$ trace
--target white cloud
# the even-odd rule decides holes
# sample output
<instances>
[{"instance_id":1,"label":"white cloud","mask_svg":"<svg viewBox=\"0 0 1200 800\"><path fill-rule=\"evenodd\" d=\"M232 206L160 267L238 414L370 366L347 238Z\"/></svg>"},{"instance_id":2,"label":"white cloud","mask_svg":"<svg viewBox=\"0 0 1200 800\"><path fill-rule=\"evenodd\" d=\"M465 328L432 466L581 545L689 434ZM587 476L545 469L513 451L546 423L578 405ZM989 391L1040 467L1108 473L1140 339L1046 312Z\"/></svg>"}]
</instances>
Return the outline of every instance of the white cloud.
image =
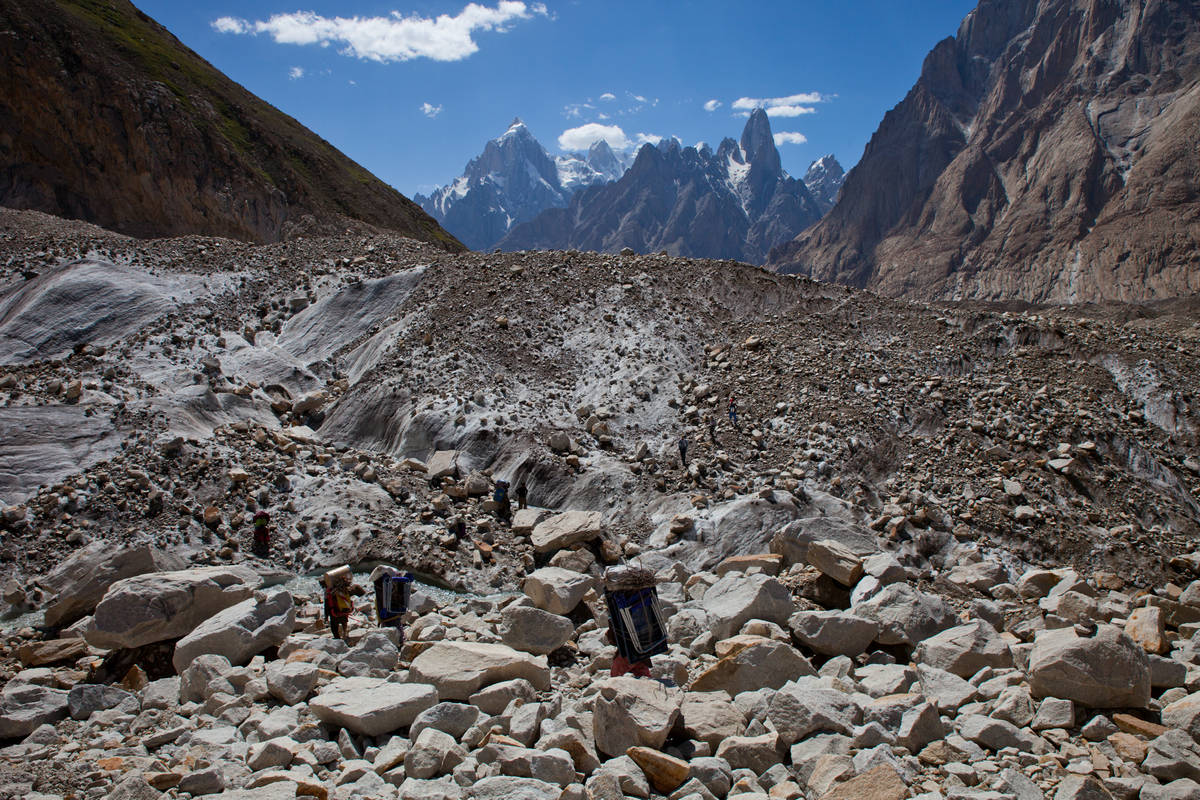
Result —
<instances>
[{"instance_id":1,"label":"white cloud","mask_svg":"<svg viewBox=\"0 0 1200 800\"><path fill-rule=\"evenodd\" d=\"M766 107L766 113L771 117L794 117L816 113L816 109L811 106L784 105L778 106Z\"/></svg>"},{"instance_id":2,"label":"white cloud","mask_svg":"<svg viewBox=\"0 0 1200 800\"><path fill-rule=\"evenodd\" d=\"M602 139L607 141L610 146L616 149L626 149L632 144L624 131L617 125L603 125L596 123L589 123L584 125L566 130L558 137L558 146L565 151L579 151L588 149L594 143Z\"/></svg>"},{"instance_id":3,"label":"white cloud","mask_svg":"<svg viewBox=\"0 0 1200 800\"><path fill-rule=\"evenodd\" d=\"M298 66L295 66L290 69L288 74L290 79L294 80L302 78L304 76L305 72L303 68Z\"/></svg>"},{"instance_id":4,"label":"white cloud","mask_svg":"<svg viewBox=\"0 0 1200 800\"><path fill-rule=\"evenodd\" d=\"M559 148L564 151L573 152L586 150L597 141L604 140L615 150L626 150L638 148L645 144L657 144L664 138L658 135L638 132L632 136L627 135L620 126L589 123L584 125L564 131L558 138Z\"/></svg>"},{"instance_id":5,"label":"white cloud","mask_svg":"<svg viewBox=\"0 0 1200 800\"><path fill-rule=\"evenodd\" d=\"M818 92L809 92L774 98L761 98L741 97L733 102L732 108L740 110L752 110L759 107L767 109L782 107L806 105L827 102L836 95L825 95Z\"/></svg>"},{"instance_id":6,"label":"white cloud","mask_svg":"<svg viewBox=\"0 0 1200 800\"><path fill-rule=\"evenodd\" d=\"M713 112L723 104L718 100L714 99L711 99L703 104L704 111Z\"/></svg>"},{"instance_id":7,"label":"white cloud","mask_svg":"<svg viewBox=\"0 0 1200 800\"><path fill-rule=\"evenodd\" d=\"M425 102L421 105L420 109L423 114L431 119L436 118L443 109L442 105L435 105Z\"/></svg>"},{"instance_id":8,"label":"white cloud","mask_svg":"<svg viewBox=\"0 0 1200 800\"><path fill-rule=\"evenodd\" d=\"M806 136L798 132L790 132L782 131L774 134L774 141L777 147L785 144L803 144L808 141Z\"/></svg>"},{"instance_id":9,"label":"white cloud","mask_svg":"<svg viewBox=\"0 0 1200 800\"><path fill-rule=\"evenodd\" d=\"M226 16L214 20L211 24L212 28L218 32L223 33L242 34L250 32L249 26L246 21L231 17Z\"/></svg>"},{"instance_id":10,"label":"white cloud","mask_svg":"<svg viewBox=\"0 0 1200 800\"><path fill-rule=\"evenodd\" d=\"M600 95L599 99L603 101L614 101L616 98L615 94L610 92L606 92Z\"/></svg>"},{"instance_id":11,"label":"white cloud","mask_svg":"<svg viewBox=\"0 0 1200 800\"><path fill-rule=\"evenodd\" d=\"M340 44L344 55L383 63L423 58L439 61L463 60L479 50L472 34L481 31L505 32L514 21L549 15L544 3L527 4L519 0L499 0L494 9L471 2L455 16L445 14L430 18L393 12L388 17L324 17L313 12L297 12L273 15L266 21L251 22L224 16L212 23L213 28L221 33L252 34L266 33L280 44L323 45Z\"/></svg>"}]
</instances>

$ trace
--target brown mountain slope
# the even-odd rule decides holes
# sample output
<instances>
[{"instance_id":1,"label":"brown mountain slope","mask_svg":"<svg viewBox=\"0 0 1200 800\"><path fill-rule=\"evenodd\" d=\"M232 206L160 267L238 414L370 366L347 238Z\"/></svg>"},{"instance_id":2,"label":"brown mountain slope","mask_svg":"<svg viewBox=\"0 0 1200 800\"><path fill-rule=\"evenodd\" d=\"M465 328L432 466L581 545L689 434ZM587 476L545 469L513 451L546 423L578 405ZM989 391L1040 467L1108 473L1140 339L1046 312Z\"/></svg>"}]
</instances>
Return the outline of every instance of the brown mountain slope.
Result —
<instances>
[{"instance_id":1,"label":"brown mountain slope","mask_svg":"<svg viewBox=\"0 0 1200 800\"><path fill-rule=\"evenodd\" d=\"M85 220L138 237L203 234L270 242L299 233L338 232L365 223L459 250L462 246L417 206L297 122L234 83L126 0L0 0L0 205L32 209Z\"/></svg>"},{"instance_id":2,"label":"brown mountain slope","mask_svg":"<svg viewBox=\"0 0 1200 800\"><path fill-rule=\"evenodd\" d=\"M889 112L847 180L837 207L821 223L771 255L775 268L912 298L1018 299L1055 302L1152 299L1200 292L1200 155L1195 144L1200 130L1200 5L1172 0L984 0L962 23L956 38L943 41L927 57L920 79L902 103Z\"/></svg>"}]
</instances>

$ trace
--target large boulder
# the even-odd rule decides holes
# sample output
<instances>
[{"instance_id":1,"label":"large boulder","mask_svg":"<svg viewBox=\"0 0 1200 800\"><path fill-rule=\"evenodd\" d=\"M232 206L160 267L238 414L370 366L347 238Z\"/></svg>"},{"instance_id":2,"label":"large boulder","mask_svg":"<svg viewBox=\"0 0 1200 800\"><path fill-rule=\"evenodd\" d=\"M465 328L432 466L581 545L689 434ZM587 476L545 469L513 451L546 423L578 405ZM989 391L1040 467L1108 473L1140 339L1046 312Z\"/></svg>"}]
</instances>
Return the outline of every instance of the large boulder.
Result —
<instances>
[{"instance_id":1,"label":"large boulder","mask_svg":"<svg viewBox=\"0 0 1200 800\"><path fill-rule=\"evenodd\" d=\"M861 709L848 694L831 688L790 686L776 693L770 699L766 714L785 745L801 741L816 733L824 732L829 733L850 734L861 719Z\"/></svg>"},{"instance_id":2,"label":"large boulder","mask_svg":"<svg viewBox=\"0 0 1200 800\"><path fill-rule=\"evenodd\" d=\"M69 695L67 691L31 684L10 681L0 693L0 740L22 738L28 735L43 724L54 723L67 717L69 710Z\"/></svg>"},{"instance_id":3,"label":"large boulder","mask_svg":"<svg viewBox=\"0 0 1200 800\"><path fill-rule=\"evenodd\" d=\"M547 654L557 649L570 640L575 630L575 625L568 618L533 607L511 605L503 610L499 631L503 642L513 648L538 655Z\"/></svg>"},{"instance_id":4,"label":"large boulder","mask_svg":"<svg viewBox=\"0 0 1200 800\"><path fill-rule=\"evenodd\" d=\"M294 630L295 608L291 594L284 590L270 595L257 591L253 597L221 611L204 621L176 644L173 661L176 671L180 672L200 654L219 654L224 656L234 665L244 665L255 655L271 647L279 646Z\"/></svg>"},{"instance_id":5,"label":"large boulder","mask_svg":"<svg viewBox=\"0 0 1200 800\"><path fill-rule=\"evenodd\" d=\"M593 711L593 729L596 747L601 752L612 757L623 755L630 747L639 746L661 749L679 716L684 692L653 681L619 676L599 683Z\"/></svg>"},{"instance_id":6,"label":"large boulder","mask_svg":"<svg viewBox=\"0 0 1200 800\"><path fill-rule=\"evenodd\" d=\"M565 511L554 515L539 523L534 527L530 535L530 541L535 550L540 553L550 552L594 539L603 532L603 517L599 512L577 511Z\"/></svg>"},{"instance_id":7,"label":"large boulder","mask_svg":"<svg viewBox=\"0 0 1200 800\"><path fill-rule=\"evenodd\" d=\"M733 703L729 694L725 691L707 692L688 691L684 696L680 713L680 724L685 735L692 739L706 742L714 749L727 737L744 735L746 728L745 714Z\"/></svg>"},{"instance_id":8,"label":"large boulder","mask_svg":"<svg viewBox=\"0 0 1200 800\"><path fill-rule=\"evenodd\" d=\"M938 596L918 591L904 582L885 586L869 599L851 609L856 616L876 621L881 627L876 641L881 645L915 644L953 626L957 620L953 610Z\"/></svg>"},{"instance_id":9,"label":"large boulder","mask_svg":"<svg viewBox=\"0 0 1200 800\"><path fill-rule=\"evenodd\" d=\"M420 653L412 662L410 670L412 680L431 684L436 687L442 700L466 700L481 687L516 678L525 678L539 690L547 690L550 685L550 673L545 656L534 656L501 644L449 641L439 641Z\"/></svg>"},{"instance_id":10,"label":"large boulder","mask_svg":"<svg viewBox=\"0 0 1200 800\"><path fill-rule=\"evenodd\" d=\"M309 709L324 723L346 729L365 736L379 736L411 725L418 715L438 702L438 693L435 687L424 683L394 683L382 678L353 677L334 680L309 702Z\"/></svg>"},{"instance_id":11,"label":"large boulder","mask_svg":"<svg viewBox=\"0 0 1200 800\"><path fill-rule=\"evenodd\" d=\"M270 695L285 705L294 705L307 699L317 684L319 668L314 664L302 661L272 661L266 665L265 675L267 688Z\"/></svg>"},{"instance_id":12,"label":"large boulder","mask_svg":"<svg viewBox=\"0 0 1200 800\"><path fill-rule=\"evenodd\" d=\"M914 660L947 671L964 678L969 678L984 667L1007 668L1013 665L1012 655L1008 644L988 622L981 620L975 620L967 624L948 629L921 642L914 655Z\"/></svg>"},{"instance_id":13,"label":"large boulder","mask_svg":"<svg viewBox=\"0 0 1200 800\"><path fill-rule=\"evenodd\" d=\"M92 613L110 586L117 581L142 574L180 569L185 563L177 556L168 554L145 545L114 550L112 542L95 541L76 551L39 582L53 597L46 605L44 616L46 626L53 628L65 627Z\"/></svg>"},{"instance_id":14,"label":"large boulder","mask_svg":"<svg viewBox=\"0 0 1200 800\"><path fill-rule=\"evenodd\" d=\"M155 642L183 637L217 613L250 598L263 580L249 568L242 566L217 566L170 572L151 573L118 581L110 587L96 608L92 623L84 632L84 638L93 646L105 649L132 648Z\"/></svg>"},{"instance_id":15,"label":"large boulder","mask_svg":"<svg viewBox=\"0 0 1200 800\"><path fill-rule=\"evenodd\" d=\"M847 588L852 588L864 574L863 561L850 548L834 540L821 540L810 543L806 554L809 564Z\"/></svg>"},{"instance_id":16,"label":"large boulder","mask_svg":"<svg viewBox=\"0 0 1200 800\"><path fill-rule=\"evenodd\" d=\"M864 653L879 633L880 627L878 623L841 610L801 611L790 617L788 623L794 639L818 653L830 656L843 655L852 658Z\"/></svg>"},{"instance_id":17,"label":"large boulder","mask_svg":"<svg viewBox=\"0 0 1200 800\"><path fill-rule=\"evenodd\" d=\"M1144 651L1120 629L1111 625L1101 625L1092 638L1079 637L1072 628L1043 631L1037 635L1029 656L1029 682L1035 696L1069 699L1091 708L1145 707L1149 704L1151 687L1149 662Z\"/></svg>"},{"instance_id":18,"label":"large boulder","mask_svg":"<svg viewBox=\"0 0 1200 800\"><path fill-rule=\"evenodd\" d=\"M690 688L697 692L726 691L733 697L743 692L766 688L776 689L798 676L814 676L816 672L808 661L792 647L784 643L765 638L759 639L735 650L699 675Z\"/></svg>"},{"instance_id":19,"label":"large boulder","mask_svg":"<svg viewBox=\"0 0 1200 800\"><path fill-rule=\"evenodd\" d=\"M594 583L594 578L572 570L552 566L539 569L526 576L523 585L523 592L533 600L536 607L554 614L569 614L579 603Z\"/></svg>"},{"instance_id":20,"label":"large boulder","mask_svg":"<svg viewBox=\"0 0 1200 800\"><path fill-rule=\"evenodd\" d=\"M730 572L705 591L701 604L712 624L711 630L716 640L725 639L738 632L745 623L752 619L760 619L785 625L794 608L790 592L784 584L772 577L761 574L748 575Z\"/></svg>"}]
</instances>

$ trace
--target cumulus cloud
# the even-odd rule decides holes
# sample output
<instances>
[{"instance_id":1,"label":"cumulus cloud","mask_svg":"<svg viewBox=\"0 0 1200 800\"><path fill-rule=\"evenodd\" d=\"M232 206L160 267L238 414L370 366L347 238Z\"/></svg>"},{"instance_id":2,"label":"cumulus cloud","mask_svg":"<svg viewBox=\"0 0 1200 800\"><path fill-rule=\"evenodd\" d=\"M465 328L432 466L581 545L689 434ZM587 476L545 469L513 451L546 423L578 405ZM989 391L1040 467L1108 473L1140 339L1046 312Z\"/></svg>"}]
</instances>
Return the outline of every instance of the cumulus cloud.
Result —
<instances>
[{"instance_id":1,"label":"cumulus cloud","mask_svg":"<svg viewBox=\"0 0 1200 800\"><path fill-rule=\"evenodd\" d=\"M558 146L565 151L576 151L588 149L591 145L600 140L606 140L611 147L618 149L625 149L629 147L631 142L623 130L618 125L604 125L597 123L589 123L584 125L566 130L558 137Z\"/></svg>"},{"instance_id":2,"label":"cumulus cloud","mask_svg":"<svg viewBox=\"0 0 1200 800\"><path fill-rule=\"evenodd\" d=\"M243 34L251 31L247 23L243 20L226 16L217 19L211 23L212 28L218 32L222 33Z\"/></svg>"},{"instance_id":3,"label":"cumulus cloud","mask_svg":"<svg viewBox=\"0 0 1200 800\"><path fill-rule=\"evenodd\" d=\"M501 0L494 8L470 2L455 16L444 14L431 18L394 12L387 17L325 17L312 12L297 12L273 15L268 20L255 22L224 16L212 22L212 27L221 33L270 35L276 43L307 45L342 45L341 54L383 63L424 58L440 61L463 60L479 50L472 35L482 31L506 32L514 22L549 14L544 3L528 4L519 0Z\"/></svg>"},{"instance_id":4,"label":"cumulus cloud","mask_svg":"<svg viewBox=\"0 0 1200 800\"><path fill-rule=\"evenodd\" d=\"M603 101L614 101L616 98L615 94L610 92L606 92L600 95L599 99Z\"/></svg>"},{"instance_id":5,"label":"cumulus cloud","mask_svg":"<svg viewBox=\"0 0 1200 800\"><path fill-rule=\"evenodd\" d=\"M723 104L719 100L711 99L706 102L703 105L704 110L708 112L713 112Z\"/></svg>"},{"instance_id":6,"label":"cumulus cloud","mask_svg":"<svg viewBox=\"0 0 1200 800\"><path fill-rule=\"evenodd\" d=\"M774 98L763 98L741 97L733 102L732 107L739 110L752 110L759 107L766 109L778 107L807 105L826 102L833 98L833 95L825 95L818 92L809 92Z\"/></svg>"},{"instance_id":7,"label":"cumulus cloud","mask_svg":"<svg viewBox=\"0 0 1200 800\"><path fill-rule=\"evenodd\" d=\"M653 134L637 133L632 136L627 135L621 127L616 125L604 125L597 123L590 123L566 130L558 138L558 144L561 150L571 152L587 150L591 145L603 139L614 149L623 150L639 147L646 143L657 144L663 137Z\"/></svg>"},{"instance_id":8,"label":"cumulus cloud","mask_svg":"<svg viewBox=\"0 0 1200 800\"><path fill-rule=\"evenodd\" d=\"M783 105L785 106L775 106L766 108L766 113L771 117L794 117L816 113L816 109L811 106Z\"/></svg>"},{"instance_id":9,"label":"cumulus cloud","mask_svg":"<svg viewBox=\"0 0 1200 800\"><path fill-rule=\"evenodd\" d=\"M774 141L777 147L785 144L803 144L808 141L806 136L798 132L792 132L782 131L774 134Z\"/></svg>"},{"instance_id":10,"label":"cumulus cloud","mask_svg":"<svg viewBox=\"0 0 1200 800\"><path fill-rule=\"evenodd\" d=\"M434 105L425 101L420 108L421 112L427 117L433 119L443 110L443 105Z\"/></svg>"},{"instance_id":11,"label":"cumulus cloud","mask_svg":"<svg viewBox=\"0 0 1200 800\"><path fill-rule=\"evenodd\" d=\"M303 68L298 66L295 66L290 69L288 74L290 79L294 80L302 78L304 76L305 72Z\"/></svg>"}]
</instances>

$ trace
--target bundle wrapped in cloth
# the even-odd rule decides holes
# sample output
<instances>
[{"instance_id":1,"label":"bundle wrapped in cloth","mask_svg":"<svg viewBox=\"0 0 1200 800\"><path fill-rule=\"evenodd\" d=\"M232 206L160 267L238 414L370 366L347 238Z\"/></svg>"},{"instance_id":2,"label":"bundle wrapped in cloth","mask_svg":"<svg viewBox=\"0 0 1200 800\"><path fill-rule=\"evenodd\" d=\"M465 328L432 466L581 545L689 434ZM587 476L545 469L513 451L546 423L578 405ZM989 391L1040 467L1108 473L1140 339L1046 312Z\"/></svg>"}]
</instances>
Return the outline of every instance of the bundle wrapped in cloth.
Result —
<instances>
[{"instance_id":1,"label":"bundle wrapped in cloth","mask_svg":"<svg viewBox=\"0 0 1200 800\"><path fill-rule=\"evenodd\" d=\"M668 648L667 631L656 589L656 579L653 572L643 567L624 565L607 569L604 576L606 604L608 608L612 638L620 655L631 663L645 661L654 655L666 652Z\"/></svg>"}]
</instances>

